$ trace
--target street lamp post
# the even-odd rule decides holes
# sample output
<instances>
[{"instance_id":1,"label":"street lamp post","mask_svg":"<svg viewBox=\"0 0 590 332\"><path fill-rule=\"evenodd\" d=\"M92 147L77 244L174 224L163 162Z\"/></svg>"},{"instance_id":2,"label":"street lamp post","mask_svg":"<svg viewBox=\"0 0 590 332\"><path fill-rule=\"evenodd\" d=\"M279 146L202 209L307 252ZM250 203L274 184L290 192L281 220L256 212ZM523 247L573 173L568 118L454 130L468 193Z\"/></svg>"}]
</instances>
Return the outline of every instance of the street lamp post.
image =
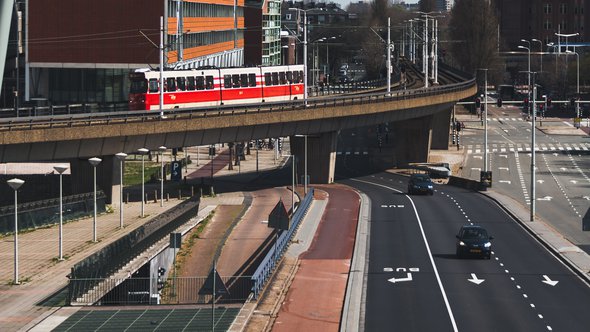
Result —
<instances>
[{"instance_id":1,"label":"street lamp post","mask_svg":"<svg viewBox=\"0 0 590 332\"><path fill-rule=\"evenodd\" d=\"M531 76L530 59L530 47L527 47L520 45L517 47L521 49L526 49L528 52L528 81L527 96L530 101L531 80ZM528 111L529 113L529 117L530 115L530 107ZM527 42L529 41L523 40L521 40Z\"/></svg>"},{"instance_id":2,"label":"street lamp post","mask_svg":"<svg viewBox=\"0 0 590 332\"><path fill-rule=\"evenodd\" d=\"M93 166L93 182L94 186L93 205L94 209L93 214L93 242L97 242L97 190L96 169L97 165L102 161L100 158L95 157L88 159L89 163Z\"/></svg>"},{"instance_id":3,"label":"street lamp post","mask_svg":"<svg viewBox=\"0 0 590 332\"><path fill-rule=\"evenodd\" d=\"M488 141L487 118L487 75L488 69L486 68L481 68L479 69L484 71L484 94L483 98L484 106L484 113L482 119L483 119L484 129L484 150L483 167L483 171L486 172L488 171Z\"/></svg>"},{"instance_id":4,"label":"street lamp post","mask_svg":"<svg viewBox=\"0 0 590 332\"><path fill-rule=\"evenodd\" d=\"M308 92L308 59L307 27L307 22L306 11L302 9L304 16L303 14L304 20L304 106L307 106Z\"/></svg>"},{"instance_id":5,"label":"street lamp post","mask_svg":"<svg viewBox=\"0 0 590 332\"><path fill-rule=\"evenodd\" d=\"M14 190L14 284L20 285L18 271L19 273L18 254L18 207L17 209L18 203L17 194L18 190L22 185L26 181L16 178L7 181L8 185Z\"/></svg>"},{"instance_id":6,"label":"street lamp post","mask_svg":"<svg viewBox=\"0 0 590 332\"><path fill-rule=\"evenodd\" d=\"M167 148L164 146L160 146L158 149L160 153L161 165L161 195L160 206L163 207L164 197L164 160L163 155Z\"/></svg>"},{"instance_id":7,"label":"street lamp post","mask_svg":"<svg viewBox=\"0 0 590 332\"><path fill-rule=\"evenodd\" d=\"M54 170L59 173L60 185L59 196L60 194L59 215L59 231L58 240L58 258L60 261L63 260L63 180L62 176L64 172L69 168L65 165L58 165L54 166Z\"/></svg>"},{"instance_id":8,"label":"street lamp post","mask_svg":"<svg viewBox=\"0 0 590 332\"><path fill-rule=\"evenodd\" d=\"M143 218L145 214L145 162L145 155L150 151L146 148L142 148L138 149L138 151L142 156L142 176L141 181L142 185L141 196L141 215L139 215Z\"/></svg>"},{"instance_id":9,"label":"street lamp post","mask_svg":"<svg viewBox=\"0 0 590 332\"><path fill-rule=\"evenodd\" d=\"M576 98L579 98L580 94L580 90L579 73L579 54L576 52L575 51L573 52L569 50L566 50L566 53L570 54L574 54L576 55L577 65L577 93ZM580 116L579 106L579 102L576 102L576 118L579 118ZM577 122L574 124L576 125L579 123Z\"/></svg>"},{"instance_id":10,"label":"street lamp post","mask_svg":"<svg viewBox=\"0 0 590 332\"><path fill-rule=\"evenodd\" d=\"M535 153L536 147L535 148L536 140L535 128L536 116L536 84L537 83L533 82L533 93L532 106L531 137L531 171L531 188L530 205L531 205L530 212L530 221L534 221L535 219L536 187L535 189L536 173L536 151Z\"/></svg>"},{"instance_id":11,"label":"street lamp post","mask_svg":"<svg viewBox=\"0 0 590 332\"><path fill-rule=\"evenodd\" d=\"M121 152L114 155L120 162L120 191L119 210L120 210L119 217L119 222L121 230L123 227L123 162L127 156L128 155L122 152Z\"/></svg>"},{"instance_id":12,"label":"street lamp post","mask_svg":"<svg viewBox=\"0 0 590 332\"><path fill-rule=\"evenodd\" d=\"M307 195L307 189L308 181L307 174L308 170L307 165L307 135L305 135L304 138L304 195Z\"/></svg>"},{"instance_id":13,"label":"street lamp post","mask_svg":"<svg viewBox=\"0 0 590 332\"><path fill-rule=\"evenodd\" d=\"M543 42L541 40L535 39L531 39L532 42L538 42L540 45L540 71L542 74L543 70Z\"/></svg>"}]
</instances>

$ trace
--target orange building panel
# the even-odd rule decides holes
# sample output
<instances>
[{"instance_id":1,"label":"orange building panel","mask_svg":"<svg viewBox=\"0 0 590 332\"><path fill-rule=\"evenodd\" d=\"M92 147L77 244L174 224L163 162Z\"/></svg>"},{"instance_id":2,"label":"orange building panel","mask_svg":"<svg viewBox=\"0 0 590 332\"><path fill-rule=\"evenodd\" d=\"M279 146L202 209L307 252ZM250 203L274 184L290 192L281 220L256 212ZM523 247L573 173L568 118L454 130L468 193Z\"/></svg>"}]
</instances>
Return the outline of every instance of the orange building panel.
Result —
<instances>
[{"instance_id":1,"label":"orange building panel","mask_svg":"<svg viewBox=\"0 0 590 332\"><path fill-rule=\"evenodd\" d=\"M190 30L191 33L214 31L230 30L234 28L234 19L230 17L216 17L214 18L185 18L183 26L185 31ZM177 31L177 18L168 18L168 34L176 35ZM237 17L237 24L238 28L244 28L244 21L243 17Z\"/></svg>"},{"instance_id":2,"label":"orange building panel","mask_svg":"<svg viewBox=\"0 0 590 332\"><path fill-rule=\"evenodd\" d=\"M183 49L183 56L184 60L188 60L199 57L234 49L234 45L233 40L229 42L219 43L214 44L195 47L187 48ZM167 59L169 63L173 63L178 61L177 55L177 51L171 51L167 53ZM240 38L237 42L237 48L242 48L244 45L244 40Z\"/></svg>"},{"instance_id":3,"label":"orange building panel","mask_svg":"<svg viewBox=\"0 0 590 332\"><path fill-rule=\"evenodd\" d=\"M185 0L185 2L193 2L200 3L215 4L226 5L233 6L235 1L231 0ZM244 6L244 0L238 0L237 2L237 6L242 7Z\"/></svg>"}]
</instances>

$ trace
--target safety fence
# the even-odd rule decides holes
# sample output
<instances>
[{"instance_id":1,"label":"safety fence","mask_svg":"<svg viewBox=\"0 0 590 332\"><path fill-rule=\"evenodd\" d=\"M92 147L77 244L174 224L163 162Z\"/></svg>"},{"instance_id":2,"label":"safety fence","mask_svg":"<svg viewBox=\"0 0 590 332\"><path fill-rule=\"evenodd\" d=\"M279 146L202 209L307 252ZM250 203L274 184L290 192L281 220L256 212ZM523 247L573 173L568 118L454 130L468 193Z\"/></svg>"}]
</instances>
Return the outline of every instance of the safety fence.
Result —
<instances>
[{"instance_id":1,"label":"safety fence","mask_svg":"<svg viewBox=\"0 0 590 332\"><path fill-rule=\"evenodd\" d=\"M81 294L77 300L81 303L92 303L96 305L134 305L157 304L167 305L186 304L206 304L211 302L215 293L215 303L234 303L245 302L250 295L252 287L252 276L221 276L220 280L224 285L211 283L205 275L198 277L170 277L163 282L162 287L158 287L158 282L157 278L140 277L99 279L101 278L71 279L69 288L71 292ZM92 292L88 292L86 288L90 284L95 285Z\"/></svg>"},{"instance_id":2,"label":"safety fence","mask_svg":"<svg viewBox=\"0 0 590 332\"><path fill-rule=\"evenodd\" d=\"M257 298L262 290L266 282L271 275L281 258L287 248L289 243L311 204L315 190L311 188L293 215L290 227L288 231L282 231L277 240L276 245L272 246L256 270L251 278L253 283L252 290L254 297Z\"/></svg>"},{"instance_id":3,"label":"safety fence","mask_svg":"<svg viewBox=\"0 0 590 332\"><path fill-rule=\"evenodd\" d=\"M59 223L60 218L59 213L59 198L51 199L18 204L18 230L21 231L43 227ZM92 193L63 196L62 216L64 221L72 220L91 215L94 211L94 194ZM5 206L0 208L0 234L6 234L14 232L14 206ZM101 213L105 211L105 201L106 197L102 191L97 191L97 212Z\"/></svg>"},{"instance_id":4,"label":"safety fence","mask_svg":"<svg viewBox=\"0 0 590 332\"><path fill-rule=\"evenodd\" d=\"M148 222L78 263L71 268L68 297L68 303L79 302L77 299L82 297L105 279L109 277L156 242L170 233L193 217L198 214L199 200L196 196L157 216Z\"/></svg>"}]
</instances>

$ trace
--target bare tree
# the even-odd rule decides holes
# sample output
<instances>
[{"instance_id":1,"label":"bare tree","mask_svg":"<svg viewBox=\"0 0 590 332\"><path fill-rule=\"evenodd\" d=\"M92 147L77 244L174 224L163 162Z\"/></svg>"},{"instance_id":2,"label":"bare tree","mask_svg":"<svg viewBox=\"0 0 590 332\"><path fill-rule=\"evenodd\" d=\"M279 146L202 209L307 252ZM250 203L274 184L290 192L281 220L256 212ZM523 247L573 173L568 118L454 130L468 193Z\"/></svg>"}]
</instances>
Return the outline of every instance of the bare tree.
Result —
<instances>
[{"instance_id":1,"label":"bare tree","mask_svg":"<svg viewBox=\"0 0 590 332\"><path fill-rule=\"evenodd\" d=\"M498 40L497 31L498 21L494 11L488 1L476 0L456 0L451 14L450 29L451 38L455 41L451 48L453 57L457 60L457 63L462 64L463 70L474 73L479 68L488 68L493 76L499 76L501 61L497 51Z\"/></svg>"}]
</instances>

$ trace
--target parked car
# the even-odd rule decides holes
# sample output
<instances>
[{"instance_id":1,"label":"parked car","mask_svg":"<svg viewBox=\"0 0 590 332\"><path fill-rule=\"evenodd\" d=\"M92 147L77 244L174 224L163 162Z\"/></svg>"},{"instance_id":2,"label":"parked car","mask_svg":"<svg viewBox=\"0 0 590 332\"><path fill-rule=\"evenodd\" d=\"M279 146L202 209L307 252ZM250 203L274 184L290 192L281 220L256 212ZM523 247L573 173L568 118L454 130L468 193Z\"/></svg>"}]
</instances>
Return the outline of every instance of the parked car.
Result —
<instances>
[{"instance_id":1,"label":"parked car","mask_svg":"<svg viewBox=\"0 0 590 332\"><path fill-rule=\"evenodd\" d=\"M490 241L494 238L488 235L487 230L480 226L474 225L465 225L460 228L459 232L456 236L457 240L456 245L456 255L460 258L464 256L479 256L487 259L491 258L492 245Z\"/></svg>"},{"instance_id":2,"label":"parked car","mask_svg":"<svg viewBox=\"0 0 590 332\"><path fill-rule=\"evenodd\" d=\"M428 195L433 195L433 183L428 174L411 174L408 184L408 194L423 193L430 194Z\"/></svg>"}]
</instances>

